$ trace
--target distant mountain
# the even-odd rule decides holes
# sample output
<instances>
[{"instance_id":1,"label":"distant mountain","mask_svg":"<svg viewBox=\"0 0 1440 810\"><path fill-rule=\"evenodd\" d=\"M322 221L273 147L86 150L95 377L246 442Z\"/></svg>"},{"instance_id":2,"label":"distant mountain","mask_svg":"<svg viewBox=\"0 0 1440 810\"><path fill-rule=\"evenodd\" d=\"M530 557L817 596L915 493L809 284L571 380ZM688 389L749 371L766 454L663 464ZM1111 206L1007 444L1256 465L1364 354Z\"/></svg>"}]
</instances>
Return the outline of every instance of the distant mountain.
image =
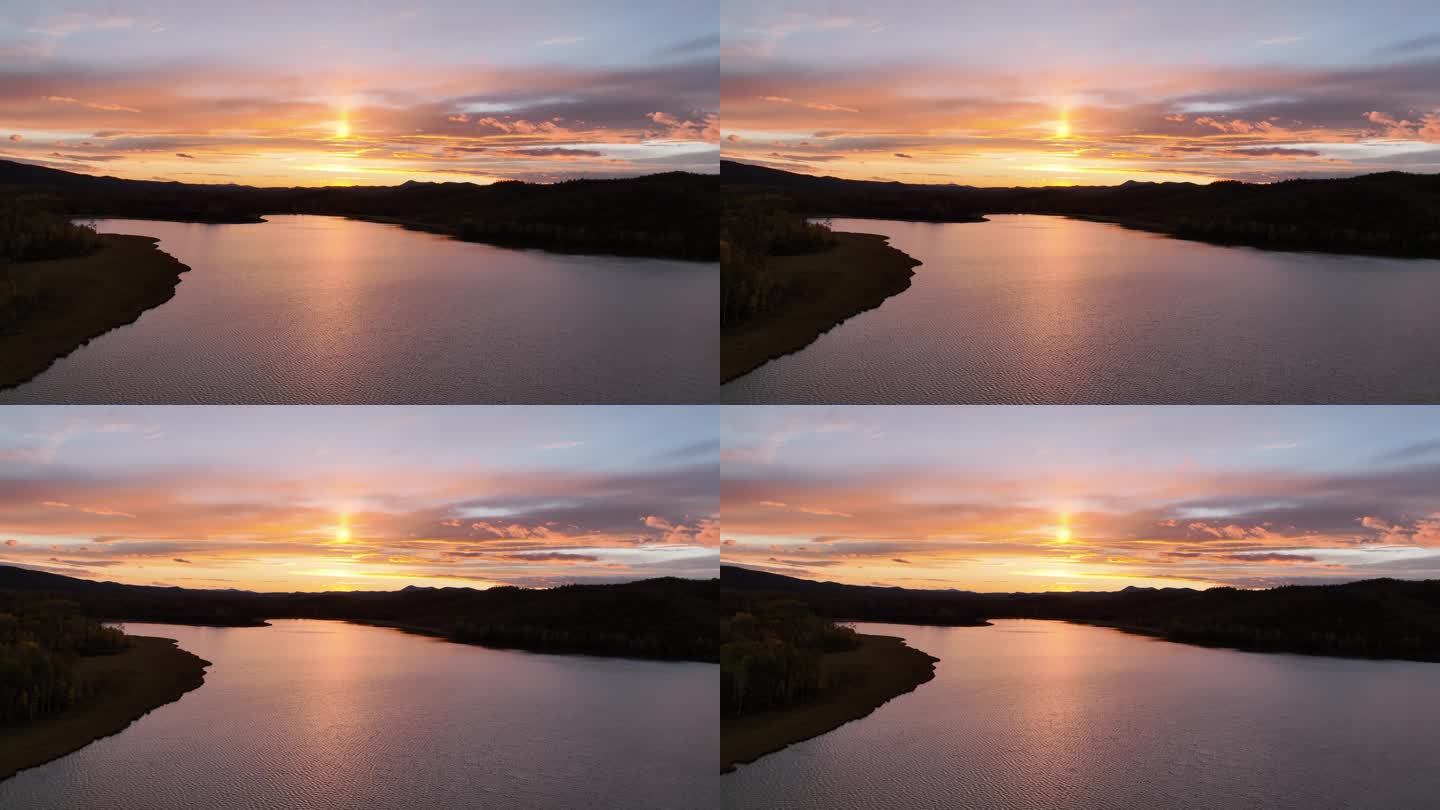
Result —
<instances>
[{"instance_id":1,"label":"distant mountain","mask_svg":"<svg viewBox=\"0 0 1440 810\"><path fill-rule=\"evenodd\" d=\"M1109 221L1188 239L1275 249L1440 258L1440 176L1389 172L1337 179L1302 179L1266 184L1226 181L1207 184L1129 181L1117 186L983 188L954 185L919 185L810 176L724 160L720 171L726 194L772 194L789 198L797 211L817 216L844 216L943 221L971 221L987 214L1027 213L1061 215Z\"/></svg>"},{"instance_id":2,"label":"distant mountain","mask_svg":"<svg viewBox=\"0 0 1440 810\"><path fill-rule=\"evenodd\" d=\"M571 252L650 256L712 261L718 257L718 177L674 172L625 179L575 180L548 185L509 181L491 184L407 182L398 186L266 188L136 180L85 175L0 159L0 193L30 200L70 217L119 217L219 223L255 223L267 214L322 214L389 222L470 241Z\"/></svg>"},{"instance_id":3,"label":"distant mountain","mask_svg":"<svg viewBox=\"0 0 1440 810\"><path fill-rule=\"evenodd\" d=\"M88 581L51 573L10 566L0 566L0 590L61 592L76 591L88 592L108 590L120 586L116 583Z\"/></svg>"},{"instance_id":4,"label":"distant mountain","mask_svg":"<svg viewBox=\"0 0 1440 810\"><path fill-rule=\"evenodd\" d=\"M268 619L291 618L339 619L386 625L444 636L455 641L546 652L567 652L648 658L708 661L718 660L718 580L700 581L667 577L615 584L562 586L553 589L425 587L410 586L398 591L269 593L235 590L205 590L98 582L8 566L0 566L0 614L12 601L62 598L77 603L85 615L102 620L255 627Z\"/></svg>"}]
</instances>

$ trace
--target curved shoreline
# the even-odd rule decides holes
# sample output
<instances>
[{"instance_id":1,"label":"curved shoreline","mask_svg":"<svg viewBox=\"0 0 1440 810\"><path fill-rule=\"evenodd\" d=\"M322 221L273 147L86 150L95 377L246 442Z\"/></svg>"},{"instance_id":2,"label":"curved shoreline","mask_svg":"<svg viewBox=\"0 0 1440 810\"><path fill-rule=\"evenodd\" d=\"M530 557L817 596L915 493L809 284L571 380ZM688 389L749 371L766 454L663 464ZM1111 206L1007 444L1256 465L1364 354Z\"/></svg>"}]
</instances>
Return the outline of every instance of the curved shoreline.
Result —
<instances>
[{"instance_id":1,"label":"curved shoreline","mask_svg":"<svg viewBox=\"0 0 1440 810\"><path fill-rule=\"evenodd\" d=\"M175 701L204 683L205 668L212 664L180 648L174 639L130 635L132 647L118 654L82 658L79 664L80 675L96 691L76 705L61 712L24 725L0 729L0 782L20 771L38 766L72 753L99 739L119 733L135 721L157 708Z\"/></svg>"},{"instance_id":2,"label":"curved shoreline","mask_svg":"<svg viewBox=\"0 0 1440 810\"><path fill-rule=\"evenodd\" d=\"M934 678L937 658L905 644L902 638L890 636L860 635L861 645L857 650L827 654L824 658L825 674L836 682L817 699L788 709L738 717L723 717L721 727L721 773L732 772L737 765L750 763L793 744L822 735L851 721L863 718L894 698L912 691Z\"/></svg>"},{"instance_id":3,"label":"curved shoreline","mask_svg":"<svg viewBox=\"0 0 1440 810\"><path fill-rule=\"evenodd\" d=\"M915 267L923 263L889 244L889 237L876 234L836 232L837 246L821 253L768 258L767 271L785 277L792 289L790 303L780 311L731 330L721 330L721 385L729 382L779 357L802 350L828 331L854 316L880 306L885 300L909 288Z\"/></svg>"},{"instance_id":4,"label":"curved shoreline","mask_svg":"<svg viewBox=\"0 0 1440 810\"><path fill-rule=\"evenodd\" d=\"M182 273L191 269L157 247L159 240L153 237L109 234L101 234L102 248L86 256L52 260L14 263L4 269L22 293L42 300L41 309L22 318L15 333L0 336L0 390L16 387L32 380L62 358L116 328L135 322L147 311L173 298Z\"/></svg>"}]
</instances>

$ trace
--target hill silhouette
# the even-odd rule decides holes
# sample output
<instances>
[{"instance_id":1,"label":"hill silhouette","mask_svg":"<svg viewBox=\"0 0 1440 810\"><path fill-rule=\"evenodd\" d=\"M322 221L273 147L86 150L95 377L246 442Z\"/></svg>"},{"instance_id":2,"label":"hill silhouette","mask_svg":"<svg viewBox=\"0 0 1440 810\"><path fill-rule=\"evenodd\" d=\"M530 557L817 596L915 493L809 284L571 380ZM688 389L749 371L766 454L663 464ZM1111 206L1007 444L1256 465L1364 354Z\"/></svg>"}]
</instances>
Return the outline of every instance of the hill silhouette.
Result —
<instances>
[{"instance_id":1,"label":"hill silhouette","mask_svg":"<svg viewBox=\"0 0 1440 810\"><path fill-rule=\"evenodd\" d=\"M260 188L238 185L192 184L85 175L0 159L0 194L31 199L69 217L117 217L219 223L259 223L265 214L321 214L376 220L449 235L462 240L566 252L646 256L712 261L718 257L717 234L719 218L718 177L674 172L625 179L568 181L549 185L509 181L492 184L409 182L397 186Z\"/></svg>"},{"instance_id":2,"label":"hill silhouette","mask_svg":"<svg viewBox=\"0 0 1440 810\"><path fill-rule=\"evenodd\" d=\"M1052 214L1097 219L1194 240L1276 249L1440 258L1440 176L1389 172L1334 179L1301 179L1265 184L1225 181L1208 184L1130 181L1117 186L979 188L974 186L849 180L828 176L817 177L723 160L721 174L725 194L775 193L790 199L795 210L814 216L848 216L910 220L973 221L987 214Z\"/></svg>"},{"instance_id":3,"label":"hill silhouette","mask_svg":"<svg viewBox=\"0 0 1440 810\"><path fill-rule=\"evenodd\" d=\"M721 570L722 600L729 607L759 598L800 600L819 614L827 618L939 625L983 624L987 619L1010 618L1056 619L1109 626L1179 642L1255 650L1440 662L1440 581L1366 580L1334 585L1291 585L1262 590L1128 587L1119 591L1056 593L981 593L957 590L927 590L861 586L805 580L725 565Z\"/></svg>"},{"instance_id":4,"label":"hill silhouette","mask_svg":"<svg viewBox=\"0 0 1440 810\"><path fill-rule=\"evenodd\" d=\"M575 653L659 659L718 661L718 580L706 581L660 578L618 584L570 585L549 589L501 587L487 589L410 587L399 591L266 593L240 590L207 590L97 582L9 566L0 566L0 596L31 601L59 598L77 604L82 615L100 620L254 627L274 618L338 619L390 626L440 636L458 642L542 652Z\"/></svg>"}]
</instances>

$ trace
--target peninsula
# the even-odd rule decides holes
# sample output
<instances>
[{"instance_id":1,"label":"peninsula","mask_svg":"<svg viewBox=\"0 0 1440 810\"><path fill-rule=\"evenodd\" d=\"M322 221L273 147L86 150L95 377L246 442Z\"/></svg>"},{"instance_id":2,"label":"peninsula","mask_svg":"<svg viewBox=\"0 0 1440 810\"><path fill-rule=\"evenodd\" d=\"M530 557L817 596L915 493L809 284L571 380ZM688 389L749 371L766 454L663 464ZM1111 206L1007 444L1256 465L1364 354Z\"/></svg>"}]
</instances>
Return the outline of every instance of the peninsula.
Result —
<instances>
[{"instance_id":1,"label":"peninsula","mask_svg":"<svg viewBox=\"0 0 1440 810\"><path fill-rule=\"evenodd\" d=\"M885 703L933 679L938 659L907 645L898 637L857 634L857 646L849 650L826 653L819 660L829 686L819 691L814 699L787 707L739 715L723 714L721 728L721 773L727 772L791 745L826 733L846 723L868 715Z\"/></svg>"},{"instance_id":2,"label":"peninsula","mask_svg":"<svg viewBox=\"0 0 1440 810\"><path fill-rule=\"evenodd\" d=\"M27 723L0 726L0 782L24 769L38 766L77 750L98 739L116 734L150 711L179 699L186 693L201 686L208 662L178 647L172 639L142 636L125 636L129 646L120 652L82 657L76 665L76 677L86 696L66 709Z\"/></svg>"},{"instance_id":3,"label":"peninsula","mask_svg":"<svg viewBox=\"0 0 1440 810\"><path fill-rule=\"evenodd\" d=\"M880 306L886 299L909 288L915 267L921 263L890 245L887 237L872 234L835 232L833 245L818 252L767 258L765 272L782 293L785 306L766 309L721 331L722 383L728 382L778 357L801 350L840 323L860 313Z\"/></svg>"},{"instance_id":4,"label":"peninsula","mask_svg":"<svg viewBox=\"0 0 1440 810\"><path fill-rule=\"evenodd\" d=\"M105 234L95 236L95 245L87 252L62 258L5 263L0 255L0 362L0 390L29 381L58 360L102 334L137 320L144 312L173 298L181 277L189 268L158 248L158 239L141 236Z\"/></svg>"}]
</instances>

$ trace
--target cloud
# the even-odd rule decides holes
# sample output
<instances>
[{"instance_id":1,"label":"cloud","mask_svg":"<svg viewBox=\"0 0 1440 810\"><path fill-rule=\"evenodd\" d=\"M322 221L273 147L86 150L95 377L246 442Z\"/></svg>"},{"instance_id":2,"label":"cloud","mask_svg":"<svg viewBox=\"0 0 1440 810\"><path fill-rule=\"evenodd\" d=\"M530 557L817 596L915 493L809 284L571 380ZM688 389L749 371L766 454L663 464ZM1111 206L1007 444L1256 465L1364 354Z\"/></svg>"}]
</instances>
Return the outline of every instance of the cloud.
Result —
<instances>
[{"instance_id":1,"label":"cloud","mask_svg":"<svg viewBox=\"0 0 1440 810\"><path fill-rule=\"evenodd\" d=\"M1328 65L1124 64L1090 60L1064 66L1067 90L1057 90L1044 63L995 61L980 66L951 64L938 54L906 54L887 62L863 64L811 57L794 62L741 53L726 62L721 79L727 130L744 140L726 144L726 158L806 172L806 164L826 162L825 173L849 178L980 185L1111 184L1133 179L1207 182L1226 178L1272 180L1306 176L1346 176L1389 170L1435 171L1437 159L1384 141L1438 142L1440 99L1433 86L1440 59L1423 56L1391 62ZM1062 108L1072 131L1062 144L1053 137ZM963 84L935 80L950 69L964 72ZM831 122L843 114L844 133L835 132Z\"/></svg>"},{"instance_id":2,"label":"cloud","mask_svg":"<svg viewBox=\"0 0 1440 810\"><path fill-rule=\"evenodd\" d=\"M522 155L532 157L600 157L605 154L597 150L568 148L562 147L534 147L510 150L510 154Z\"/></svg>"},{"instance_id":3,"label":"cloud","mask_svg":"<svg viewBox=\"0 0 1440 810\"><path fill-rule=\"evenodd\" d=\"M176 153L176 157L187 159L194 159L192 155L184 153Z\"/></svg>"},{"instance_id":4,"label":"cloud","mask_svg":"<svg viewBox=\"0 0 1440 810\"><path fill-rule=\"evenodd\" d=\"M1262 157L1273 156L1300 156L1317 157L1322 154L1316 150L1284 147L1246 147L1228 150L1228 154Z\"/></svg>"},{"instance_id":5,"label":"cloud","mask_svg":"<svg viewBox=\"0 0 1440 810\"><path fill-rule=\"evenodd\" d=\"M301 454L282 469L266 462L260 469L232 463L224 453L206 453L206 464L154 466L151 456L169 457L178 440L127 425L88 420L86 429L113 433L73 433L59 454L0 466L0 536L36 537L35 543L6 545L11 561L110 568L121 581L150 582L169 566L183 566L208 580L220 571L260 589L314 589L339 580L374 588L448 579L485 584L533 582L548 576L554 583L641 578L649 566L674 561L673 571L685 576L713 575L719 541L717 459L690 454L661 465L648 458L609 458L600 469L562 453L539 470L469 461L462 468L431 469L419 455L399 460L354 446L332 456ZM515 457L525 458L544 444L579 446L593 442L588 435L550 442L540 435L510 439ZM96 465L92 451L98 446L129 459L125 465ZM0 434L0 448L15 437Z\"/></svg>"},{"instance_id":6,"label":"cloud","mask_svg":"<svg viewBox=\"0 0 1440 810\"><path fill-rule=\"evenodd\" d=\"M688 55L697 51L706 51L718 49L722 41L718 34L702 36L672 45L657 51L659 56L671 56Z\"/></svg>"},{"instance_id":7,"label":"cloud","mask_svg":"<svg viewBox=\"0 0 1440 810\"><path fill-rule=\"evenodd\" d=\"M647 130L646 134L650 137L660 137L684 140L699 140L711 142L719 142L718 115L711 113L704 113L693 118L682 118L663 112L651 112L646 115L653 122L663 128L659 130Z\"/></svg>"},{"instance_id":8,"label":"cloud","mask_svg":"<svg viewBox=\"0 0 1440 810\"><path fill-rule=\"evenodd\" d=\"M822 466L800 448L764 456L746 453L727 467L721 486L726 536L737 544L725 548L726 561L739 565L775 563L828 566L842 582L897 584L902 576L927 578L924 587L964 587L982 590L1044 590L1058 580L1074 587L1109 588L1180 576L1196 585L1255 582L1269 567L1282 566L1327 581L1408 574L1400 564L1417 550L1440 547L1440 463L1422 464L1440 443L1422 442L1384 454L1399 466L1362 467L1339 474L1303 469L1224 470L1139 462L1139 467L1094 459L1084 470L1054 460L1021 474L1016 462L966 465L963 451L952 461L855 464L867 453L834 440ZM1239 452L1252 452L1262 444L1249 437L1234 441ZM744 444L750 434L735 431L726 446ZM794 417L814 421L822 409L808 409ZM1004 452L1014 457L1021 442L1010 438ZM1274 444L1299 447L1308 443L1298 440ZM843 535L835 535L836 521L843 521ZM917 573L899 574L895 565Z\"/></svg>"},{"instance_id":9,"label":"cloud","mask_svg":"<svg viewBox=\"0 0 1440 810\"><path fill-rule=\"evenodd\" d=\"M1426 112L1416 116L1414 120L1403 119L1387 113L1372 111L1365 113L1365 119L1383 127L1382 134L1387 137L1418 140L1430 142L1440 142L1440 108L1433 112Z\"/></svg>"},{"instance_id":10,"label":"cloud","mask_svg":"<svg viewBox=\"0 0 1440 810\"><path fill-rule=\"evenodd\" d=\"M1381 54L1405 54L1433 49L1440 48L1440 33L1433 33L1393 43L1379 50Z\"/></svg>"},{"instance_id":11,"label":"cloud","mask_svg":"<svg viewBox=\"0 0 1440 810\"><path fill-rule=\"evenodd\" d=\"M155 18L141 18L128 15L82 10L68 11L46 23L31 29L32 33L37 33L56 38L63 38L79 32L143 27L153 29L161 27L161 22Z\"/></svg>"},{"instance_id":12,"label":"cloud","mask_svg":"<svg viewBox=\"0 0 1440 810\"><path fill-rule=\"evenodd\" d=\"M806 102L803 106L809 109L820 111L833 111L853 113L858 113L861 111L856 108L843 106L830 103L812 102Z\"/></svg>"},{"instance_id":13,"label":"cloud","mask_svg":"<svg viewBox=\"0 0 1440 810\"><path fill-rule=\"evenodd\" d=\"M1440 439L1435 439L1417 442L1378 454L1377 459L1384 462L1408 461L1440 453Z\"/></svg>"},{"instance_id":14,"label":"cloud","mask_svg":"<svg viewBox=\"0 0 1440 810\"><path fill-rule=\"evenodd\" d=\"M543 40L537 43L539 45L543 47L548 47L560 45L566 45L575 44L585 41L585 37L575 36L561 36Z\"/></svg>"},{"instance_id":15,"label":"cloud","mask_svg":"<svg viewBox=\"0 0 1440 810\"><path fill-rule=\"evenodd\" d=\"M493 181L508 178L547 182L583 177L623 177L669 170L715 173L719 149L696 148L696 143L718 144L717 55L697 53L661 64L620 67L561 65L419 64L392 65L382 60L347 73L342 84L355 88L346 111L353 131L342 145L334 140L336 81L321 69L299 76L282 67L236 66L219 57L201 64L174 64L168 70L104 64L100 55L80 67L56 62L33 68L0 68L0 106L12 131L26 132L25 142L12 141L12 158L55 165L97 163L107 156L119 165L106 172L137 179L180 178L193 182L241 182L264 186L323 185L339 175L385 185L411 179Z\"/></svg>"}]
</instances>

